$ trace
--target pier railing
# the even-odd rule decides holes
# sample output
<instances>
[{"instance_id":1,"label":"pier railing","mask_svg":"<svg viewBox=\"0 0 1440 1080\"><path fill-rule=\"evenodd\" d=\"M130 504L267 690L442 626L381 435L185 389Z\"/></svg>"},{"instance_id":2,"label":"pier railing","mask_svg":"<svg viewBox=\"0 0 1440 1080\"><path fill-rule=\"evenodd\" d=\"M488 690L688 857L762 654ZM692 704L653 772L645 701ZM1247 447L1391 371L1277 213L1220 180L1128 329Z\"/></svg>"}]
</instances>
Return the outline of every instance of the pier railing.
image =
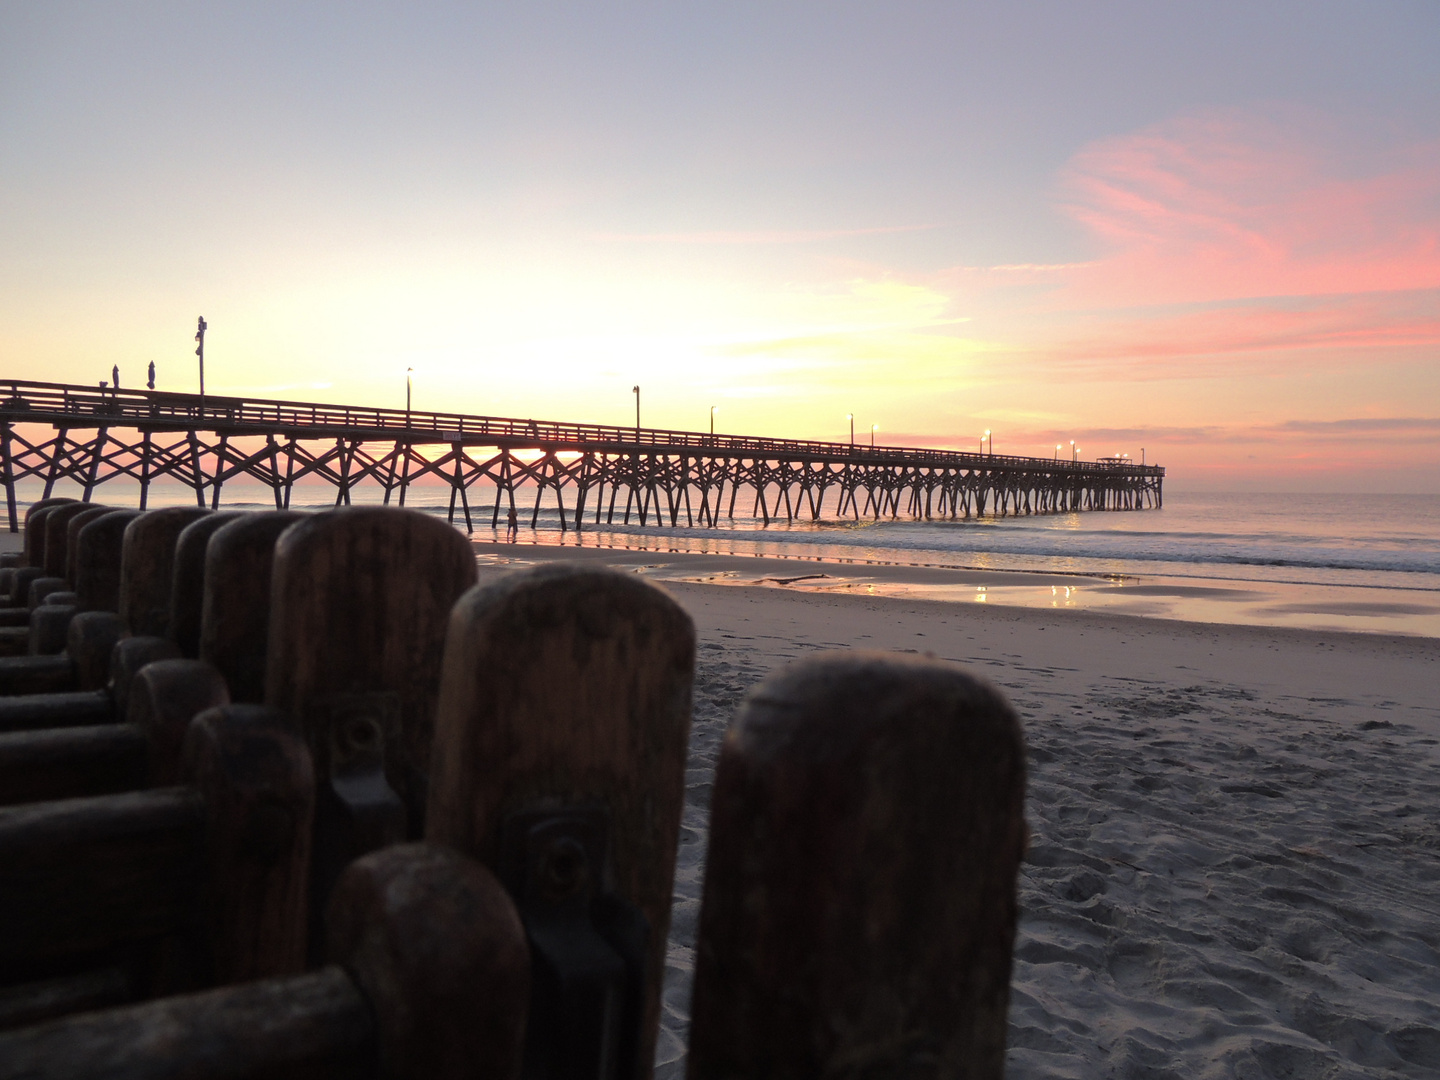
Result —
<instances>
[{"instance_id":1,"label":"pier railing","mask_svg":"<svg viewBox=\"0 0 1440 1080\"><path fill-rule=\"evenodd\" d=\"M69 426L133 426L139 429L185 430L197 426L218 431L301 432L372 439L401 437L409 443L498 445L492 440L557 449L636 448L746 457L811 457L835 460L892 461L898 458L917 464L962 465L969 468L1047 465L1054 469L1077 473L1122 471L1163 476L1163 468L1130 463L1076 461L929 448L715 434L670 429L563 422L452 413L151 391L118 390L10 379L0 385L9 391L0 404L0 414L13 423L30 421Z\"/></svg>"}]
</instances>

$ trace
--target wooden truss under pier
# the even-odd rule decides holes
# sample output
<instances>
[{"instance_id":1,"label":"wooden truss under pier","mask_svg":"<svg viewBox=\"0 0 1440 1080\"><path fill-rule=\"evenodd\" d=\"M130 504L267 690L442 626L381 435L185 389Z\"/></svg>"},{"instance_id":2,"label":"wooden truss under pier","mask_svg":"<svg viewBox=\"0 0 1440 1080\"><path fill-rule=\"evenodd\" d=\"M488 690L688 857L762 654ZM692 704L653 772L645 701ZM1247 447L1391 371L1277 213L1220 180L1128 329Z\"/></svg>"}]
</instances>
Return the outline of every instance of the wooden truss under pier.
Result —
<instances>
[{"instance_id":1,"label":"wooden truss under pier","mask_svg":"<svg viewBox=\"0 0 1440 1080\"><path fill-rule=\"evenodd\" d=\"M1164 468L1123 461L1074 462L914 448L880 447L276 401L105 389L15 380L0 384L0 456L11 530L17 529L16 484L40 480L47 498L60 480L79 484L87 501L106 483L128 479L139 484L139 506L145 508L151 483L166 477L192 488L198 505L219 507L225 483L246 478L270 487L277 508L288 508L295 483L318 478L336 488L335 505L349 504L354 489L371 483L383 490L383 501L404 504L409 486L430 477L449 487L451 521L458 509L468 530L487 508L492 528L527 501L533 526L549 490L559 511L562 529L613 522L713 527L739 510L763 521L903 517L933 519L1160 507ZM494 485L493 507L472 506L469 493L478 485Z\"/></svg>"}]
</instances>

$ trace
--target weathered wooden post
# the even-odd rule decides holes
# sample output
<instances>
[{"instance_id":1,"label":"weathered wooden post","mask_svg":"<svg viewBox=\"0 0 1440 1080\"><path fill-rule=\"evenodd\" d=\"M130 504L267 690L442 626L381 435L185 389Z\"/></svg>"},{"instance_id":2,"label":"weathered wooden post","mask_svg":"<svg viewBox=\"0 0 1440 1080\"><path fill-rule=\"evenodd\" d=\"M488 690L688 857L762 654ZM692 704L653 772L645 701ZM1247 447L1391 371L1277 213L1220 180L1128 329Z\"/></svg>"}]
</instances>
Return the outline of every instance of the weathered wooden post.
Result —
<instances>
[{"instance_id":1,"label":"weathered wooden post","mask_svg":"<svg viewBox=\"0 0 1440 1080\"><path fill-rule=\"evenodd\" d=\"M472 855L497 871L515 898L530 937L535 979L525 1076L648 1078L652 1068L684 782L694 655L692 620L663 591L631 575L579 566L550 564L471 590L455 607L446 641L429 798L427 838Z\"/></svg>"},{"instance_id":2,"label":"weathered wooden post","mask_svg":"<svg viewBox=\"0 0 1440 1080\"><path fill-rule=\"evenodd\" d=\"M75 558L77 577L73 608L61 611L43 606L31 612L31 626L19 631L0 630L0 635L21 633L33 638L45 624L46 616L54 616L53 630L65 643L64 655L38 655L0 658L0 714L10 706L9 697L59 692L73 689L82 670L93 684L94 672L109 669L113 647L126 630L119 618L100 618L101 604L119 600L118 575L121 565L125 530L140 516L136 512L119 511L101 516L78 531ZM132 546L132 558L144 554L148 558L156 555L143 544ZM148 537L156 546L165 547L165 537L153 534ZM85 622L73 636L70 631L76 618ZM0 718L0 730L6 726Z\"/></svg>"},{"instance_id":3,"label":"weathered wooden post","mask_svg":"<svg viewBox=\"0 0 1440 1080\"><path fill-rule=\"evenodd\" d=\"M125 532L131 522L142 515L140 510L116 510L86 524L77 536L77 546L75 550L75 585L81 612L101 611L118 613Z\"/></svg>"},{"instance_id":4,"label":"weathered wooden post","mask_svg":"<svg viewBox=\"0 0 1440 1080\"><path fill-rule=\"evenodd\" d=\"M1024 745L1017 717L998 691L949 664L877 653L830 653L796 664L753 689L722 748L711 804L711 831L698 938L688 1073L692 1080L754 1076L860 1077L904 1076L996 1078L1003 1076L1009 979L1016 914L1016 878L1026 836L1023 814Z\"/></svg>"},{"instance_id":5,"label":"weathered wooden post","mask_svg":"<svg viewBox=\"0 0 1440 1080\"><path fill-rule=\"evenodd\" d=\"M286 512L233 515L207 514L183 529L174 541L169 624L203 627L205 605L209 604L210 620L228 628L211 652L222 661L225 677L240 676L245 700L256 702L265 649L270 597L268 567L276 535L300 516ZM113 717L126 720L130 681L146 663L182 656L182 648L167 636L126 636L118 615L85 610L70 620L66 656L31 662L0 660L0 690L29 691L29 696L0 698L0 731L52 726L56 723L96 723ZM123 532L129 511L107 514L81 531L81 594L98 595L109 586L92 578L109 578L117 597L119 560L100 559L94 549L109 549ZM171 543L167 530L147 531L130 548L131 558L149 564ZM223 558L212 562L194 556L195 549L208 550L209 542L222 533ZM60 691L73 684L83 693L66 694L69 704L39 698L47 692ZM197 586L192 577L202 570L206 578ZM75 715L63 720L73 707Z\"/></svg>"},{"instance_id":6,"label":"weathered wooden post","mask_svg":"<svg viewBox=\"0 0 1440 1080\"><path fill-rule=\"evenodd\" d=\"M53 507L75 501L65 498L38 501L27 508L23 527L22 548L21 552L0 554L0 626L15 625L7 620L10 616L10 608L24 605L24 595L26 587L18 584L17 573L21 570L33 568L28 558L37 542L43 548L43 528L36 530L35 516ZM38 531L40 535L33 535Z\"/></svg>"},{"instance_id":7,"label":"weathered wooden post","mask_svg":"<svg viewBox=\"0 0 1440 1080\"><path fill-rule=\"evenodd\" d=\"M115 512L116 508L99 504L90 504L88 508L70 519L66 528L66 562L63 576L75 587L78 580L77 554L79 533L84 527L106 515Z\"/></svg>"},{"instance_id":8,"label":"weathered wooden post","mask_svg":"<svg viewBox=\"0 0 1440 1080\"><path fill-rule=\"evenodd\" d=\"M271 574L271 614L265 672L265 703L293 717L304 733L315 760L318 790L312 904L315 931L332 887L346 864L373 849L422 835L441 656L450 609L476 578L475 559L467 541L444 522L413 510L361 506L312 515L286 529L275 546Z\"/></svg>"},{"instance_id":9,"label":"weathered wooden post","mask_svg":"<svg viewBox=\"0 0 1440 1080\"><path fill-rule=\"evenodd\" d=\"M13 609L6 620L8 626L0 630L0 657L53 652L64 646L64 625L75 608L69 597L50 597L71 589L71 583L65 576L68 560L68 524L75 517L91 508L87 504L71 500L42 507L27 519L26 545L33 545L26 557L34 560L30 573L17 575L13 580L17 585L24 581L24 591L21 601L29 611L29 617L22 620L18 609ZM61 605L70 608L68 612L59 611Z\"/></svg>"},{"instance_id":10,"label":"weathered wooden post","mask_svg":"<svg viewBox=\"0 0 1440 1080\"><path fill-rule=\"evenodd\" d=\"M47 576L70 582L67 572L69 565L69 524L78 516L96 508L89 503L77 502L54 507L46 518L45 529L44 568Z\"/></svg>"},{"instance_id":11,"label":"weathered wooden post","mask_svg":"<svg viewBox=\"0 0 1440 1080\"><path fill-rule=\"evenodd\" d=\"M211 537L224 526L247 516L243 511L211 512L183 527L176 540L171 571L170 609L167 624L167 636L177 644L183 656L193 659L198 657L205 582L206 555Z\"/></svg>"},{"instance_id":12,"label":"weathered wooden post","mask_svg":"<svg viewBox=\"0 0 1440 1080\"><path fill-rule=\"evenodd\" d=\"M289 719L259 705L231 705L201 711L189 725L183 747L182 777L200 792L206 809L206 885L202 911L207 947L202 951L210 966L205 982L226 984L278 974L297 973L306 968L306 908L315 787L312 758Z\"/></svg>"},{"instance_id":13,"label":"weathered wooden post","mask_svg":"<svg viewBox=\"0 0 1440 1080\"><path fill-rule=\"evenodd\" d=\"M191 726L185 748L186 786L0 808L0 926L0 980L13 983L80 969L88 962L105 961L118 947L153 947L164 938L179 942L152 991L215 981L225 982L302 970L305 880L314 787L308 751L283 718L257 707L232 706L203 712Z\"/></svg>"},{"instance_id":14,"label":"weathered wooden post","mask_svg":"<svg viewBox=\"0 0 1440 1080\"><path fill-rule=\"evenodd\" d=\"M132 634L139 636L165 636L170 617L175 548L183 528L212 511L191 507L176 507L150 511L132 520L125 530L118 612Z\"/></svg>"},{"instance_id":15,"label":"weathered wooden post","mask_svg":"<svg viewBox=\"0 0 1440 1080\"><path fill-rule=\"evenodd\" d=\"M232 1080L314 1080L371 1076L378 1080L516 1080L529 984L529 962L521 923L504 889L487 869L451 850L425 843L392 847L357 861L339 881L332 906L331 965L309 974L260 981L77 1016L0 1035L0 1080L91 1080L122 1075L130 1080L174 1080L181 1077L226 1077Z\"/></svg>"},{"instance_id":16,"label":"weathered wooden post","mask_svg":"<svg viewBox=\"0 0 1440 1080\"><path fill-rule=\"evenodd\" d=\"M210 536L204 560L205 587L196 640L197 655L215 666L224 675L234 701L257 703L263 701L272 591L272 571L275 548L281 533L307 516L298 512L273 511L248 515L227 524Z\"/></svg>"},{"instance_id":17,"label":"weathered wooden post","mask_svg":"<svg viewBox=\"0 0 1440 1080\"><path fill-rule=\"evenodd\" d=\"M44 548L46 536L44 522L51 510L57 507L77 503L76 499L65 497L57 497L39 500L31 505L27 510L24 523L24 566L44 570Z\"/></svg>"},{"instance_id":18,"label":"weathered wooden post","mask_svg":"<svg viewBox=\"0 0 1440 1080\"><path fill-rule=\"evenodd\" d=\"M27 509L24 528L24 552L21 566L5 570L8 586L8 606L0 610L0 657L17 655L24 652L27 644L30 615L33 606L30 602L30 587L36 581L45 577L44 561L45 523L52 512L61 507L76 503L74 499L52 499L38 502Z\"/></svg>"},{"instance_id":19,"label":"weathered wooden post","mask_svg":"<svg viewBox=\"0 0 1440 1080\"><path fill-rule=\"evenodd\" d=\"M479 863L439 844L402 844L363 857L348 868L337 885L327 913L328 955L345 966L368 1000L377 1020L376 1072L382 1077L445 1078L491 1077L512 1080L518 1076L531 970L530 958L517 909L493 874Z\"/></svg>"},{"instance_id":20,"label":"weathered wooden post","mask_svg":"<svg viewBox=\"0 0 1440 1080\"><path fill-rule=\"evenodd\" d=\"M117 652L112 683L107 692L42 695L0 703L0 805L110 793L142 786L164 786L178 782L181 747L192 717L210 707L231 703L233 695L227 683L238 677L241 691L256 701L263 676L270 605L270 561L277 536L304 515L275 513L203 516L182 531L176 544L176 570L173 577L171 625L199 622L199 608L204 607L202 648L219 663L174 657L177 647L161 638L128 638ZM71 624L76 633L94 629L85 621L98 613L88 613ZM188 580L198 568L205 570L203 591ZM195 547L216 548L215 557L194 558ZM3 781L8 775L18 778L8 789ZM108 723L113 717L127 722L118 726Z\"/></svg>"}]
</instances>

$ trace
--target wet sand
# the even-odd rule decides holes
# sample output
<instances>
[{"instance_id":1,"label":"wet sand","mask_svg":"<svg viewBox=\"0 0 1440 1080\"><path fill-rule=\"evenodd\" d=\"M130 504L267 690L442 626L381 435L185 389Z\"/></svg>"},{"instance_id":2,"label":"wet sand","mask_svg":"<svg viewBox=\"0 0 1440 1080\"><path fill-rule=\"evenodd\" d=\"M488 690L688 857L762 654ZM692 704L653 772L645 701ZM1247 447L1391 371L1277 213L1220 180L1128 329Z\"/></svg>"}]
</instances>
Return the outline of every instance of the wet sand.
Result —
<instances>
[{"instance_id":1,"label":"wet sand","mask_svg":"<svg viewBox=\"0 0 1440 1080\"><path fill-rule=\"evenodd\" d=\"M693 553L666 549L662 540L637 548L596 545L555 547L526 541L518 543L475 542L481 561L532 561L538 558L597 559L646 574L656 580L693 581L715 584L776 586L805 591L938 600L962 604L997 604L1044 610L1090 611L1216 624L1411 635L1440 638L1440 593L1425 589L1324 585L1307 582L1167 576L1140 571L1134 574L1080 573L1008 570L986 565L914 564L873 560Z\"/></svg>"},{"instance_id":2,"label":"wet sand","mask_svg":"<svg viewBox=\"0 0 1440 1080\"><path fill-rule=\"evenodd\" d=\"M770 671L816 649L862 647L914 650L962 665L1000 685L1024 718L1030 761L1028 815L1034 838L1019 884L1022 913L1012 986L1010 1077L1433 1077L1440 1068L1440 681L1440 639L1214 625L1105 614L807 590L798 582L732 588L675 579L733 574L734 565L686 563L686 573L650 553L586 551L583 555L659 578L697 621L699 647L688 795L680 853L658 1077L680 1076L713 769L721 737L746 692ZM483 576L526 562L561 552L479 544ZM754 579L799 577L793 560L745 560Z\"/></svg>"}]
</instances>

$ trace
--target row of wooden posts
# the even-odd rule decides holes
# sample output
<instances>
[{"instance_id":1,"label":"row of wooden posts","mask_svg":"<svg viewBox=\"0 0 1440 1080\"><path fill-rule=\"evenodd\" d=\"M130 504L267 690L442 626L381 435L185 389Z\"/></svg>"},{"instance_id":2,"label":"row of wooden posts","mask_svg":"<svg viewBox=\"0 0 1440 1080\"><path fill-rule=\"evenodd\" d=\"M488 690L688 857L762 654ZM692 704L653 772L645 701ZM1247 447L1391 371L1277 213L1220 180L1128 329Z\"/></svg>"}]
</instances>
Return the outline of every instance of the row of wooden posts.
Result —
<instances>
[{"instance_id":1,"label":"row of wooden posts","mask_svg":"<svg viewBox=\"0 0 1440 1080\"><path fill-rule=\"evenodd\" d=\"M116 509L48 499L26 513L25 546L0 577L0 1077L463 1077L625 1080L649 1076L655 1047L686 766L695 639L692 621L662 589L617 571L554 563L480 585L467 541L441 520L405 509L347 508L319 514ZM726 737L713 788L687 1066L690 1077L1000 1077L1019 863L1024 844L1022 739L1015 714L995 690L947 664L881 653L829 653L794 666L755 688Z\"/></svg>"}]
</instances>

